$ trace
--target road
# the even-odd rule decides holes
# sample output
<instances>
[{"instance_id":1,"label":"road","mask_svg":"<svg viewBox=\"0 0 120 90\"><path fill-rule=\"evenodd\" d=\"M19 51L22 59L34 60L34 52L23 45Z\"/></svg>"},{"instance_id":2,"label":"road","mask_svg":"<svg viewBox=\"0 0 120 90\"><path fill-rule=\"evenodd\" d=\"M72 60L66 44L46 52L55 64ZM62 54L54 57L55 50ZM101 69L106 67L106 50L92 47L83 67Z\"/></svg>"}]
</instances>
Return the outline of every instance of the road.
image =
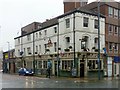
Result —
<instances>
[{"instance_id":1,"label":"road","mask_svg":"<svg viewBox=\"0 0 120 90\"><path fill-rule=\"evenodd\" d=\"M97 79L88 79L72 78L57 78L53 77L49 79L49 78L42 77L28 76L11 75L7 74L1 74L2 78L1 80L2 88L118 88L118 85L120 85L120 81L119 77L118 79L115 79L107 78L99 80Z\"/></svg>"}]
</instances>

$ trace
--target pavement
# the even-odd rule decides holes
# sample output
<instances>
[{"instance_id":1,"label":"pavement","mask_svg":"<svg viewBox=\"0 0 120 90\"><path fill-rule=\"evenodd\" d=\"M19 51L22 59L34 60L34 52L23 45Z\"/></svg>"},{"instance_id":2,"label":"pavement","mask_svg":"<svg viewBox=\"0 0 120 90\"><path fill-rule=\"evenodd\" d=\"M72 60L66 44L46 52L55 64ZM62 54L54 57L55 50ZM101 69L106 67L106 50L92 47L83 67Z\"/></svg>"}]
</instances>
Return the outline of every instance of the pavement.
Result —
<instances>
[{"instance_id":1,"label":"pavement","mask_svg":"<svg viewBox=\"0 0 120 90\"><path fill-rule=\"evenodd\" d=\"M120 80L120 77L102 77L101 76L100 81L98 77L92 77L94 78L86 77L81 77L83 78L79 77L63 77L55 76L51 76L50 79L63 80L73 80L77 83L78 82L91 82L104 81L109 81L116 80ZM34 77L46 78L46 75L37 75Z\"/></svg>"}]
</instances>

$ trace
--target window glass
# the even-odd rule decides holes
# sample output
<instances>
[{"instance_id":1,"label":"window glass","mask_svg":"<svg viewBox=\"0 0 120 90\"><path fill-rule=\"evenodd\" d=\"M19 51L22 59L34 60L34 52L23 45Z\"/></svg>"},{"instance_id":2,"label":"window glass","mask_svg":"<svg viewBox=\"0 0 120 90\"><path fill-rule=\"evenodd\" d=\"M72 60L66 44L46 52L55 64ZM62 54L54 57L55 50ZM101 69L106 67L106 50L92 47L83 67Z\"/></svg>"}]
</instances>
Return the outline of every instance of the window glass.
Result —
<instances>
[{"instance_id":1,"label":"window glass","mask_svg":"<svg viewBox=\"0 0 120 90\"><path fill-rule=\"evenodd\" d=\"M82 19L84 19L83 22L83 27L88 27L88 21L89 19L85 17Z\"/></svg>"},{"instance_id":2,"label":"window glass","mask_svg":"<svg viewBox=\"0 0 120 90\"><path fill-rule=\"evenodd\" d=\"M27 40L30 41L31 39L31 35L27 35Z\"/></svg>"},{"instance_id":3,"label":"window glass","mask_svg":"<svg viewBox=\"0 0 120 90\"><path fill-rule=\"evenodd\" d=\"M113 29L112 31L113 27L113 26L109 24L108 27L109 34L113 34L112 33Z\"/></svg>"},{"instance_id":4,"label":"window glass","mask_svg":"<svg viewBox=\"0 0 120 90\"><path fill-rule=\"evenodd\" d=\"M118 27L116 26L114 26L114 34L118 34Z\"/></svg>"},{"instance_id":5,"label":"window glass","mask_svg":"<svg viewBox=\"0 0 120 90\"><path fill-rule=\"evenodd\" d=\"M54 33L57 33L57 27L54 27Z\"/></svg>"},{"instance_id":6,"label":"window glass","mask_svg":"<svg viewBox=\"0 0 120 90\"><path fill-rule=\"evenodd\" d=\"M111 18L113 15L113 8L112 7L108 7L108 14Z\"/></svg>"},{"instance_id":7,"label":"window glass","mask_svg":"<svg viewBox=\"0 0 120 90\"><path fill-rule=\"evenodd\" d=\"M39 61L38 64L38 68L42 68L42 61Z\"/></svg>"},{"instance_id":8,"label":"window glass","mask_svg":"<svg viewBox=\"0 0 120 90\"><path fill-rule=\"evenodd\" d=\"M117 18L118 18L118 10L116 9L114 9L114 17Z\"/></svg>"},{"instance_id":9,"label":"window glass","mask_svg":"<svg viewBox=\"0 0 120 90\"><path fill-rule=\"evenodd\" d=\"M112 51L112 43L109 43L109 51Z\"/></svg>"},{"instance_id":10,"label":"window glass","mask_svg":"<svg viewBox=\"0 0 120 90\"><path fill-rule=\"evenodd\" d=\"M70 28L70 19L68 19L70 18L66 19L66 28Z\"/></svg>"},{"instance_id":11,"label":"window glass","mask_svg":"<svg viewBox=\"0 0 120 90\"><path fill-rule=\"evenodd\" d=\"M98 29L98 20L95 20L94 23L94 28L97 29Z\"/></svg>"}]
</instances>

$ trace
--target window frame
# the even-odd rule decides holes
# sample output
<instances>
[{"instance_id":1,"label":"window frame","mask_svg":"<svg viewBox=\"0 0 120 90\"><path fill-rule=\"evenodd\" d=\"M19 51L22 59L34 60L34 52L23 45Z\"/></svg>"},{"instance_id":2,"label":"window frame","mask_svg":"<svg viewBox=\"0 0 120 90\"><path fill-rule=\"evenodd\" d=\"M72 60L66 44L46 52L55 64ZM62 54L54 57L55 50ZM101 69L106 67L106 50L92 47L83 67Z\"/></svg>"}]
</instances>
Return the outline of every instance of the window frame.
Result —
<instances>
[{"instance_id":1,"label":"window frame","mask_svg":"<svg viewBox=\"0 0 120 90\"><path fill-rule=\"evenodd\" d=\"M94 28L97 29L98 29L98 20L96 18L94 21Z\"/></svg>"},{"instance_id":2,"label":"window frame","mask_svg":"<svg viewBox=\"0 0 120 90\"><path fill-rule=\"evenodd\" d=\"M31 34L27 35L27 41L30 41L31 39Z\"/></svg>"},{"instance_id":3,"label":"window frame","mask_svg":"<svg viewBox=\"0 0 120 90\"><path fill-rule=\"evenodd\" d=\"M114 17L117 18L118 18L118 9L114 8Z\"/></svg>"},{"instance_id":4,"label":"window frame","mask_svg":"<svg viewBox=\"0 0 120 90\"><path fill-rule=\"evenodd\" d=\"M66 22L65 26L66 24L66 28L70 28L70 18L66 18L68 19L65 19L65 24Z\"/></svg>"},{"instance_id":5,"label":"window frame","mask_svg":"<svg viewBox=\"0 0 120 90\"><path fill-rule=\"evenodd\" d=\"M108 7L108 15L109 17L113 17L113 8L112 7Z\"/></svg>"},{"instance_id":6,"label":"window frame","mask_svg":"<svg viewBox=\"0 0 120 90\"><path fill-rule=\"evenodd\" d=\"M113 25L109 24L108 25L108 30L110 36L113 32Z\"/></svg>"},{"instance_id":7,"label":"window frame","mask_svg":"<svg viewBox=\"0 0 120 90\"><path fill-rule=\"evenodd\" d=\"M89 18L88 17L84 17L83 20L83 27L88 27L89 22Z\"/></svg>"}]
</instances>

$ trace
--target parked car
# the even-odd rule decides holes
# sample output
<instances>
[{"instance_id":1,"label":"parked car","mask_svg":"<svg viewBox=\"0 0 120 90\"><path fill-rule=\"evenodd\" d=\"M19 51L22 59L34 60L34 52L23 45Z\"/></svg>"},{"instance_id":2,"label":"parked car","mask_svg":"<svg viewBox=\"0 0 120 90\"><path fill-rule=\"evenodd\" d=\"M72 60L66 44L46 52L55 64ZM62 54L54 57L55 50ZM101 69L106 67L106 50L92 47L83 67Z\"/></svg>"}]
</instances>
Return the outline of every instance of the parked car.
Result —
<instances>
[{"instance_id":1,"label":"parked car","mask_svg":"<svg viewBox=\"0 0 120 90\"><path fill-rule=\"evenodd\" d=\"M23 76L29 75L33 75L35 73L31 70L33 69L21 68L20 68L18 72L20 76L21 75L25 75Z\"/></svg>"}]
</instances>

